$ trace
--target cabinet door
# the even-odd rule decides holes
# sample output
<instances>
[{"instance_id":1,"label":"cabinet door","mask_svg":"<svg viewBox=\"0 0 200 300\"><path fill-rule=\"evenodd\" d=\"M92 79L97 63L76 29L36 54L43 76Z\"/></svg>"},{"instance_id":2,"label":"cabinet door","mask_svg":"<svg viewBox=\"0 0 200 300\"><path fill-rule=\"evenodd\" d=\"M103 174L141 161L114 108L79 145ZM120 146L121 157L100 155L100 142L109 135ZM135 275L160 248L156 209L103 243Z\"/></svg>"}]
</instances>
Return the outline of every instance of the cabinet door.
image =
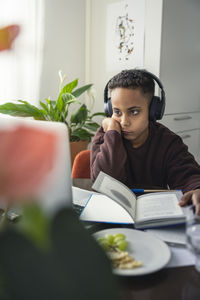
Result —
<instances>
[{"instance_id":1,"label":"cabinet door","mask_svg":"<svg viewBox=\"0 0 200 300\"><path fill-rule=\"evenodd\" d=\"M198 129L200 129L200 113L186 113L184 114L179 114L165 115L161 121L162 124L166 126L171 130L175 132L175 133L187 130Z\"/></svg>"},{"instance_id":2,"label":"cabinet door","mask_svg":"<svg viewBox=\"0 0 200 300\"><path fill-rule=\"evenodd\" d=\"M200 130L190 130L192 131L187 131L179 133L177 133L182 139L183 141L188 147L189 152L193 154L196 160L198 161L200 157Z\"/></svg>"},{"instance_id":3,"label":"cabinet door","mask_svg":"<svg viewBox=\"0 0 200 300\"><path fill-rule=\"evenodd\" d=\"M199 31L200 27L200 10L199 1L184 1L180 0L170 1L164 0L163 5L162 40L161 50L160 67L160 77L165 89L166 95L166 113L193 112L200 110L200 92L199 88L200 68L199 50L200 48L200 35ZM146 1L150 3L155 1Z\"/></svg>"}]
</instances>

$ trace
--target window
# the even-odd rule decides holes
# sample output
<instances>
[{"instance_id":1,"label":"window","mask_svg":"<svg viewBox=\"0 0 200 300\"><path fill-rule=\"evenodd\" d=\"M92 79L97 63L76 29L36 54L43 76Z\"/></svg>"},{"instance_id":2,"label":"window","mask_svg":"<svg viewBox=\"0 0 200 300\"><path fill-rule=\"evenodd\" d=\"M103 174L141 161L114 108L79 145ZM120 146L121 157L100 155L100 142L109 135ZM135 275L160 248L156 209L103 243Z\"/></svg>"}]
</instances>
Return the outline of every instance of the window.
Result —
<instances>
[{"instance_id":1,"label":"window","mask_svg":"<svg viewBox=\"0 0 200 300\"><path fill-rule=\"evenodd\" d=\"M39 100L40 76L42 64L43 48L44 18L44 0L0 0L0 27L16 24L20 26L20 32L14 42L11 50L7 50L0 52L0 104L16 100L26 100L37 106Z\"/></svg>"}]
</instances>

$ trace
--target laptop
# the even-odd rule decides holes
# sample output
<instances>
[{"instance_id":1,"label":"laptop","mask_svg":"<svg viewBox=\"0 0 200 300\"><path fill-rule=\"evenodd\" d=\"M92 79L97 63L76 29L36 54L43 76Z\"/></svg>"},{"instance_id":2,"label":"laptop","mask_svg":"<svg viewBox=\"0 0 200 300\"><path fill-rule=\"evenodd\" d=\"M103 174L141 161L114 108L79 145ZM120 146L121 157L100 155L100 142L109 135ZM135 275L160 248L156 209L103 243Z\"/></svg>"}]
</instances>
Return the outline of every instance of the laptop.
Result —
<instances>
[{"instance_id":1,"label":"laptop","mask_svg":"<svg viewBox=\"0 0 200 300\"><path fill-rule=\"evenodd\" d=\"M9 140L13 141L13 149L10 149L11 153L6 160L8 162L2 165L12 174L15 173L16 167L13 166L17 162L19 178L22 174L20 163L24 163L29 158L31 160L30 156L27 157L27 152L33 153L31 149L37 148L37 154L39 158L44 157L41 153L42 149L46 151L46 156L50 157L46 164L39 162L36 155L34 167L27 170L27 178L34 179L34 173L38 175L38 167L45 171L45 176L41 176L41 180L35 176L39 183L35 186L34 195L35 199L49 212L54 214L60 208L64 206L72 206L72 192L71 169L71 163L68 131L67 127L64 123L47 121L42 121L24 118L0 115L0 137L1 141L0 148L6 144L2 134L9 136ZM23 148L24 143L20 139L20 134L16 135L15 133L25 131L29 132L30 128L35 133L33 141L29 136L29 145ZM44 144L44 133L51 137L51 141ZM13 167L14 172L10 172ZM24 178L24 182L27 182L26 178ZM26 150L30 148L30 152ZM0 155L2 153L0 149ZM16 176L15 179L17 181Z\"/></svg>"}]
</instances>

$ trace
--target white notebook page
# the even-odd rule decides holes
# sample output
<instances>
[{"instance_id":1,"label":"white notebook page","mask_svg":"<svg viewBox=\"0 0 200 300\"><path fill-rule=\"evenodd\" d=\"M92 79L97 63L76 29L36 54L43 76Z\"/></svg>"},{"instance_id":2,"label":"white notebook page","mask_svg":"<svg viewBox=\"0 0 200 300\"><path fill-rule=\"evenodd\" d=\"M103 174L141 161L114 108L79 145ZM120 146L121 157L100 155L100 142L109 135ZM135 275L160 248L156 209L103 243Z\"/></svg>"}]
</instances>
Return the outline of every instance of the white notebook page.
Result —
<instances>
[{"instance_id":1,"label":"white notebook page","mask_svg":"<svg viewBox=\"0 0 200 300\"><path fill-rule=\"evenodd\" d=\"M183 215L182 209L181 208L178 204L178 199L176 195L171 193L166 193L158 194L160 193L156 194L149 195L143 195L140 199L140 196L137 201L136 218L137 221L161 218L175 217Z\"/></svg>"},{"instance_id":2,"label":"white notebook page","mask_svg":"<svg viewBox=\"0 0 200 300\"><path fill-rule=\"evenodd\" d=\"M80 218L80 220L88 221L103 222L113 223L126 224L132 224L133 222L132 218L131 217L125 209L119 204L108 197L104 195L100 194L93 194L88 201L88 202L82 212Z\"/></svg>"}]
</instances>

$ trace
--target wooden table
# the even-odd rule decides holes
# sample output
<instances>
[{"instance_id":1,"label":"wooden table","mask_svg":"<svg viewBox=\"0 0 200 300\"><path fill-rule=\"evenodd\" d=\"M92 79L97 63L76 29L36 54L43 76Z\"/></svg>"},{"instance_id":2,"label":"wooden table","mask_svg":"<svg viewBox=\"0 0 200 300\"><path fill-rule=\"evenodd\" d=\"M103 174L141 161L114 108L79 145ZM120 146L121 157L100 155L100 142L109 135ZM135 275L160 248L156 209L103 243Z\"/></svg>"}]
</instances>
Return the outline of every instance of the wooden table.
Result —
<instances>
[{"instance_id":1,"label":"wooden table","mask_svg":"<svg viewBox=\"0 0 200 300\"><path fill-rule=\"evenodd\" d=\"M166 268L149 275L137 277L118 277L118 281L120 286L121 296L121 300L195 300L200 299L200 273L197 272L193 266L186 266L188 267Z\"/></svg>"},{"instance_id":2,"label":"wooden table","mask_svg":"<svg viewBox=\"0 0 200 300\"><path fill-rule=\"evenodd\" d=\"M186 266L188 267L165 268L152 274L140 276L134 276L128 277L116 276L117 281L119 285L120 293L120 300L200 300L200 274L195 270L194 266ZM91 179L73 179L73 185L85 189L91 190ZM96 231L94 226L93 231Z\"/></svg>"}]
</instances>

